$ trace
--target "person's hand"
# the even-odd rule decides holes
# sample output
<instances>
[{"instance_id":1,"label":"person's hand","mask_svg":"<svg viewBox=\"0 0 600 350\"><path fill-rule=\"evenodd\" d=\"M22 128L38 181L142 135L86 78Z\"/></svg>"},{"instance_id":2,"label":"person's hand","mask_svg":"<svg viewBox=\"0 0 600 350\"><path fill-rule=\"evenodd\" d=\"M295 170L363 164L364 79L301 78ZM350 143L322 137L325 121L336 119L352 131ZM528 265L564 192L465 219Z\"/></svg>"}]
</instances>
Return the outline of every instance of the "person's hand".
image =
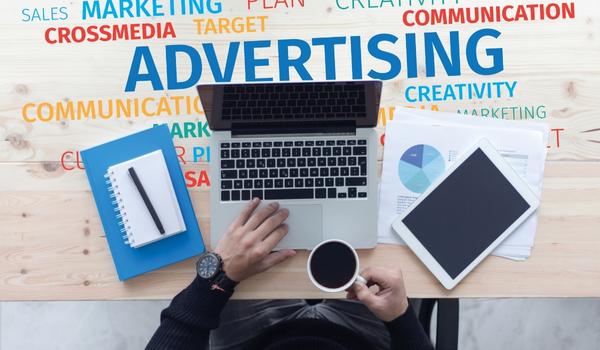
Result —
<instances>
[{"instance_id":1,"label":"person's hand","mask_svg":"<svg viewBox=\"0 0 600 350\"><path fill-rule=\"evenodd\" d=\"M356 283L347 291L347 298L349 299L362 301L377 317L383 321L389 322L404 314L408 307L408 300L406 294L402 273L399 268L390 269L378 267L370 267L364 269L360 274L368 281L367 285L360 283ZM377 285L379 290L375 292L368 288L373 285Z\"/></svg>"},{"instance_id":2,"label":"person's hand","mask_svg":"<svg viewBox=\"0 0 600 350\"><path fill-rule=\"evenodd\" d=\"M239 282L251 276L264 271L294 255L296 251L289 249L270 253L274 248L288 232L288 226L283 223L289 215L288 209L279 209L279 204L274 202L255 212L261 201L256 197L246 207L239 216L228 228L216 247L215 252L223 259L223 269L226 275L234 281Z\"/></svg>"}]
</instances>

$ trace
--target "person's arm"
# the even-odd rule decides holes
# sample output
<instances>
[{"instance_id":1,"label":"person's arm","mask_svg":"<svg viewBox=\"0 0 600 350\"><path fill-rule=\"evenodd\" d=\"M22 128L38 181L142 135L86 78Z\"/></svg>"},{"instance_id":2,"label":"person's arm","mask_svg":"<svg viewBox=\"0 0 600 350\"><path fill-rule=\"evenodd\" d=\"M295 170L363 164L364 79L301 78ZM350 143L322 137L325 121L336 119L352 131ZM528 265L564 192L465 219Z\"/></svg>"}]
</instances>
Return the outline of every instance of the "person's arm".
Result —
<instances>
[{"instance_id":1,"label":"person's arm","mask_svg":"<svg viewBox=\"0 0 600 350\"><path fill-rule=\"evenodd\" d=\"M236 282L240 282L251 276L262 272L294 255L295 250L282 250L275 252L270 252L288 232L288 227L283 223L287 218L289 214L286 209L279 210L279 203L272 203L255 212L261 201L254 198L240 215L229 227L227 231L218 243L215 253L219 254L223 261L222 267L227 277ZM209 331L218 327L220 313L234 291L223 291L213 287L209 282L197 276L192 283L175 297L169 306L161 314L161 324L147 345L147 349L203 349L208 343Z\"/></svg>"},{"instance_id":2,"label":"person's arm","mask_svg":"<svg viewBox=\"0 0 600 350\"><path fill-rule=\"evenodd\" d=\"M368 281L368 285L356 283L348 292L347 297L354 300L360 300L380 319L384 322L390 333L392 350L412 350L433 349L431 342L408 302L405 289L401 270L397 269L373 268L366 268L360 274ZM371 285L377 285L378 289L376 292L370 289Z\"/></svg>"}]
</instances>

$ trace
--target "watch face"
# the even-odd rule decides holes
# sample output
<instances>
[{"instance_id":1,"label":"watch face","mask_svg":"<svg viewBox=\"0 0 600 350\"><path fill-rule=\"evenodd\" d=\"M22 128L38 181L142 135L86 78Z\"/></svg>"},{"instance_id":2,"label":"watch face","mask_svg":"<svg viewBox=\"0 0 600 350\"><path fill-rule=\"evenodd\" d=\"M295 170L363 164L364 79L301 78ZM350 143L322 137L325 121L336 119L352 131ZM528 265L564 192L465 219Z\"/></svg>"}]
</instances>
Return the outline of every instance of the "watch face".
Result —
<instances>
[{"instance_id":1,"label":"watch face","mask_svg":"<svg viewBox=\"0 0 600 350\"><path fill-rule=\"evenodd\" d=\"M216 273L219 268L219 262L217 257L211 254L207 254L200 260L198 264L197 271L199 276L205 279L209 279L213 277Z\"/></svg>"}]
</instances>

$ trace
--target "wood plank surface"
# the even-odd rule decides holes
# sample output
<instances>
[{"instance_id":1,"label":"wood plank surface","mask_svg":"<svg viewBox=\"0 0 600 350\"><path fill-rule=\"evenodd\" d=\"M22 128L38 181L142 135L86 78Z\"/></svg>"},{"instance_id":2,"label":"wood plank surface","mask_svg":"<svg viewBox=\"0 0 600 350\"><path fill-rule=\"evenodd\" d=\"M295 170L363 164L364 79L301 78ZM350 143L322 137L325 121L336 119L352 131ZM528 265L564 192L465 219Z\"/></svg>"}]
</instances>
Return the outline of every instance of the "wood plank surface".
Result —
<instances>
[{"instance_id":1,"label":"wood plank surface","mask_svg":"<svg viewBox=\"0 0 600 350\"><path fill-rule=\"evenodd\" d=\"M5 0L0 6L0 210L0 300L94 300L171 298L194 277L193 259L119 283L84 172L63 168L77 166L76 151L161 123L206 123L203 112L163 117L138 117L98 120L26 121L22 114L24 104L173 96L196 96L194 89L153 91L148 83L140 83L134 92L123 92L135 46L149 46L161 76L165 80L165 44L183 44L200 48L202 43L211 42L221 60L232 41L299 39L356 35L366 39L380 33L391 33L399 38L392 51L405 61L405 33L414 33L421 44L425 32L438 32L445 44L451 30L458 30L461 38L461 75L425 77L422 56L418 63L419 77L408 79L404 70L398 77L384 82L378 132L383 135L392 107L401 106L454 112L474 109L519 106L543 106L545 114L536 120L552 127L538 231L532 256L522 263L495 257L488 258L451 292L445 291L406 247L382 245L373 250L360 252L362 265L386 265L403 267L410 297L600 297L600 2L596 0L575 0L576 18L567 20L404 27L401 22L402 12L410 8L404 0L402 8L341 11L333 1L305 1L305 8L246 11L246 1L226 1L220 15L167 17L177 29L177 39L50 45L43 40L46 27L139 22L135 19L82 21L79 2L57 0L34 6L65 6L71 10L68 21L27 23L20 20L21 9L32 4ZM287 263L241 284L235 298L317 298L326 297L310 285L305 271L306 255L305 251ZM409 103L403 94L408 85L517 81L516 96L477 100ZM464 49L469 35L482 28L499 29L501 37L487 41L477 52L483 58L487 47L499 47L503 50L504 70L495 76L476 75L467 65ZM199 35L192 19L268 15L266 32ZM192 148L209 146L209 135L187 138L174 137L175 144L185 150L183 171L209 170L206 157L196 162L191 155ZM189 187L203 234L208 243L210 228L209 187ZM349 48L336 51L336 79L350 79L353 68ZM306 66L316 80L325 79L323 50L313 48L313 56ZM276 76L278 52L275 44L258 55L271 59L271 67L258 69L258 76ZM458 2L436 2L415 8L483 6L481 1L467 0ZM364 57L363 66L385 72L389 65L372 57ZM233 81L245 81L243 58L239 56L233 72ZM502 6L526 2L499 0L485 3ZM189 64L176 67L179 74L190 74ZM204 73L200 82L211 82L212 76ZM298 74L292 71L291 80L299 80ZM206 60L202 69L210 71ZM434 66L441 71L439 59Z\"/></svg>"},{"instance_id":2,"label":"wood plank surface","mask_svg":"<svg viewBox=\"0 0 600 350\"><path fill-rule=\"evenodd\" d=\"M0 251L0 300L136 299L160 299L172 297L192 279L195 273L193 259L144 275L124 283L118 282L103 233L90 192L82 187L84 178L77 181L61 181L74 184L71 189L50 185L48 190L1 189L0 194L0 219L3 229ZM579 297L600 296L600 216L600 165L594 162L548 162L538 232L531 258L521 263L497 257L488 258L451 292L445 290L406 247L382 245L373 250L359 251L362 265L401 266L404 271L409 295L415 297L551 297ZM327 297L310 284L305 271L307 252L302 252L290 261L243 283L235 294L235 298L290 298L295 297L314 298ZM191 195L205 241L209 242L210 222L209 192L192 190ZM17 172L19 167L11 163L0 165L3 171Z\"/></svg>"}]
</instances>

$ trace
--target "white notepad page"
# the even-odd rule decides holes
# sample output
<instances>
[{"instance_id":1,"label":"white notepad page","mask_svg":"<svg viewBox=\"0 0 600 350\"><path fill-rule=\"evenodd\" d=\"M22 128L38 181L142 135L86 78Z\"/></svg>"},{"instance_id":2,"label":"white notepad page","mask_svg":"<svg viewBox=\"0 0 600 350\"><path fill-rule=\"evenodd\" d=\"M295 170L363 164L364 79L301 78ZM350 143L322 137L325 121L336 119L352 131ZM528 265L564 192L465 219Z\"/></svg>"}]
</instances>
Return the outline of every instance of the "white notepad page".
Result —
<instances>
[{"instance_id":1,"label":"white notepad page","mask_svg":"<svg viewBox=\"0 0 600 350\"><path fill-rule=\"evenodd\" d=\"M187 230L185 225L164 158L161 149L133 159L110 167L108 173L115 195L115 199L120 210L127 240L131 247L136 248ZM165 233L161 235L128 171L130 167L134 168L163 226Z\"/></svg>"}]
</instances>

